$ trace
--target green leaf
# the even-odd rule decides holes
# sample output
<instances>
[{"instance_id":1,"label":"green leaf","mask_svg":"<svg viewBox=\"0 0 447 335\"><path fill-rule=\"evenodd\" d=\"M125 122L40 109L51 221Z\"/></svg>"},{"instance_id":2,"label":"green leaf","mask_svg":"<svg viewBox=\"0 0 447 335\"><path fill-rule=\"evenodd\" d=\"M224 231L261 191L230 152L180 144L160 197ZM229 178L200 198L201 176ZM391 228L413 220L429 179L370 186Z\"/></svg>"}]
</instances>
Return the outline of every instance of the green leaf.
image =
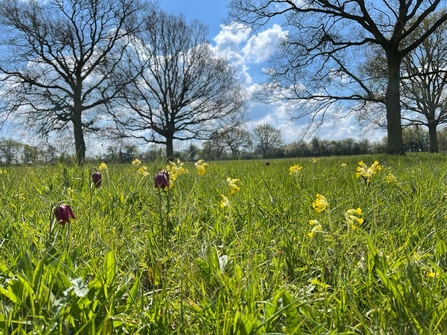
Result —
<instances>
[{"instance_id":1,"label":"green leaf","mask_svg":"<svg viewBox=\"0 0 447 335\"><path fill-rule=\"evenodd\" d=\"M105 258L103 270L105 275L105 281L107 285L111 286L115 278L116 274L116 266L115 257L112 251L110 251L106 254Z\"/></svg>"},{"instance_id":2,"label":"green leaf","mask_svg":"<svg viewBox=\"0 0 447 335\"><path fill-rule=\"evenodd\" d=\"M293 334L297 332L300 326L300 324L299 315L296 307L295 306L296 302L293 298L289 293L284 291L282 294L282 298L285 310L287 331L289 334Z\"/></svg>"},{"instance_id":3,"label":"green leaf","mask_svg":"<svg viewBox=\"0 0 447 335\"><path fill-rule=\"evenodd\" d=\"M127 298L126 305L126 311L128 311L130 307L134 304L137 297L138 291L140 284L140 279L137 277L131 289Z\"/></svg>"}]
</instances>

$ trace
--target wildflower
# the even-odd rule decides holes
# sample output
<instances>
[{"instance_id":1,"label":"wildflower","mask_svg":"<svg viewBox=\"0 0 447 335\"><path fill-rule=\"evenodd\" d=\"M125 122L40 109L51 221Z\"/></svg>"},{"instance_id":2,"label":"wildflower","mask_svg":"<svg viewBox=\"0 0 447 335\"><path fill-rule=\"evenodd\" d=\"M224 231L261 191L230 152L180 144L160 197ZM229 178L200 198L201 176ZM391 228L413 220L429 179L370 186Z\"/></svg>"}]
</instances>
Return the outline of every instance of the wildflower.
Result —
<instances>
[{"instance_id":1,"label":"wildflower","mask_svg":"<svg viewBox=\"0 0 447 335\"><path fill-rule=\"evenodd\" d=\"M396 177L390 172L386 177L387 184L388 183L393 183L397 181Z\"/></svg>"},{"instance_id":2,"label":"wildflower","mask_svg":"<svg viewBox=\"0 0 447 335\"><path fill-rule=\"evenodd\" d=\"M301 171L303 167L298 164L294 165L289 167L289 174L292 175L298 175L300 171Z\"/></svg>"},{"instance_id":3,"label":"wildflower","mask_svg":"<svg viewBox=\"0 0 447 335\"><path fill-rule=\"evenodd\" d=\"M169 173L166 171L162 171L158 173L157 174L154 179L154 184L155 188L159 188L160 187L164 189L169 188Z\"/></svg>"},{"instance_id":4,"label":"wildflower","mask_svg":"<svg viewBox=\"0 0 447 335\"><path fill-rule=\"evenodd\" d=\"M220 205L220 207L225 208L225 207L230 208L230 202L229 200L225 195L221 194L222 199Z\"/></svg>"},{"instance_id":5,"label":"wildflower","mask_svg":"<svg viewBox=\"0 0 447 335\"><path fill-rule=\"evenodd\" d=\"M208 165L206 162L205 164L203 159L200 159L199 161L195 163L196 168L199 175L201 175L205 174L206 170L206 168Z\"/></svg>"},{"instance_id":6,"label":"wildflower","mask_svg":"<svg viewBox=\"0 0 447 335\"><path fill-rule=\"evenodd\" d=\"M138 173L141 174L145 177L149 175L149 172L147 170L147 166L145 165L141 166L138 169Z\"/></svg>"},{"instance_id":7,"label":"wildflower","mask_svg":"<svg viewBox=\"0 0 447 335\"><path fill-rule=\"evenodd\" d=\"M415 261L420 262L422 259L421 255L419 255L416 251L413 253L413 257Z\"/></svg>"},{"instance_id":8,"label":"wildflower","mask_svg":"<svg viewBox=\"0 0 447 335\"><path fill-rule=\"evenodd\" d=\"M340 166L343 168L344 168L348 165L346 163L342 163Z\"/></svg>"},{"instance_id":9,"label":"wildflower","mask_svg":"<svg viewBox=\"0 0 447 335\"><path fill-rule=\"evenodd\" d=\"M101 186L102 176L101 172L97 171L91 175L92 181L94 185L96 188L100 188Z\"/></svg>"},{"instance_id":10,"label":"wildflower","mask_svg":"<svg viewBox=\"0 0 447 335\"><path fill-rule=\"evenodd\" d=\"M166 171L169 172L169 176L173 182L174 181L177 179L178 175L179 176L185 173L186 173L186 169L182 166L185 165L179 160L181 159L177 159L176 162L168 162L171 164L166 166Z\"/></svg>"},{"instance_id":11,"label":"wildflower","mask_svg":"<svg viewBox=\"0 0 447 335\"><path fill-rule=\"evenodd\" d=\"M437 274L436 273L432 271L428 271L426 274L426 277L429 278L436 278L437 276Z\"/></svg>"},{"instance_id":12,"label":"wildflower","mask_svg":"<svg viewBox=\"0 0 447 335\"><path fill-rule=\"evenodd\" d=\"M101 162L98 167L98 170L101 171L106 171L108 168L106 163L102 162Z\"/></svg>"},{"instance_id":13,"label":"wildflower","mask_svg":"<svg viewBox=\"0 0 447 335\"><path fill-rule=\"evenodd\" d=\"M75 217L72 210L69 205L63 204L56 208L55 209L54 214L56 218L56 219L61 225L65 225L65 224L70 222L70 218L76 219L75 218Z\"/></svg>"},{"instance_id":14,"label":"wildflower","mask_svg":"<svg viewBox=\"0 0 447 335\"><path fill-rule=\"evenodd\" d=\"M241 182L240 181L239 179L232 179L231 177L227 177L227 183L230 189L230 193L232 194L236 194L240 189L240 187L236 185L237 182Z\"/></svg>"},{"instance_id":15,"label":"wildflower","mask_svg":"<svg viewBox=\"0 0 447 335\"><path fill-rule=\"evenodd\" d=\"M381 166L377 160L369 167L362 161L359 162L359 165L356 170L356 176L359 177L361 176L365 181L368 185L371 181L372 176L378 171L381 170Z\"/></svg>"},{"instance_id":16,"label":"wildflower","mask_svg":"<svg viewBox=\"0 0 447 335\"><path fill-rule=\"evenodd\" d=\"M5 170L1 170L0 168L0 174L7 174L7 171Z\"/></svg>"},{"instance_id":17,"label":"wildflower","mask_svg":"<svg viewBox=\"0 0 447 335\"><path fill-rule=\"evenodd\" d=\"M356 229L358 223L359 226L363 224L364 220L362 217L359 217L362 215L362 211L361 208L356 208L358 209L352 209L348 210L345 214L346 221L349 227L354 230Z\"/></svg>"},{"instance_id":18,"label":"wildflower","mask_svg":"<svg viewBox=\"0 0 447 335\"><path fill-rule=\"evenodd\" d=\"M310 238L314 237L315 233L321 231L322 231L322 227L320 223L316 220L309 220L309 224L314 226L313 227L312 230L306 235Z\"/></svg>"},{"instance_id":19,"label":"wildflower","mask_svg":"<svg viewBox=\"0 0 447 335\"><path fill-rule=\"evenodd\" d=\"M310 161L314 164L316 164L318 161L318 159L316 158L314 158Z\"/></svg>"},{"instance_id":20,"label":"wildflower","mask_svg":"<svg viewBox=\"0 0 447 335\"><path fill-rule=\"evenodd\" d=\"M265 165L268 166L270 166L270 162L269 161L265 161Z\"/></svg>"},{"instance_id":21,"label":"wildflower","mask_svg":"<svg viewBox=\"0 0 447 335\"><path fill-rule=\"evenodd\" d=\"M327 200L324 196L320 194L316 194L316 199L312 204L312 206L318 214L325 210L329 208L329 204Z\"/></svg>"},{"instance_id":22,"label":"wildflower","mask_svg":"<svg viewBox=\"0 0 447 335\"><path fill-rule=\"evenodd\" d=\"M138 167L141 165L141 161L139 159L135 159L132 161L132 165Z\"/></svg>"}]
</instances>

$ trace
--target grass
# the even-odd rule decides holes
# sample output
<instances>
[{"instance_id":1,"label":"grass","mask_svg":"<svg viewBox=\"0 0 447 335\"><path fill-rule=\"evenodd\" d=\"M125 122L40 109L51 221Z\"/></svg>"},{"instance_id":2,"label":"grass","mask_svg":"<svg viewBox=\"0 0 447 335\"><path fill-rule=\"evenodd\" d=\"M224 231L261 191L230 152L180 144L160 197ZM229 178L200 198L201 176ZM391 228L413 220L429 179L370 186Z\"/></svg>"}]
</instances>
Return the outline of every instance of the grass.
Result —
<instances>
[{"instance_id":1,"label":"grass","mask_svg":"<svg viewBox=\"0 0 447 335\"><path fill-rule=\"evenodd\" d=\"M162 162L148 165L146 177L134 165L110 165L103 172L102 188L96 189L90 184L91 167L57 166L3 168L0 179L0 334L365 334L442 334L447 332L447 242L447 161L444 155L421 154L403 156L368 156L309 159L273 160L268 167L261 161L209 162L205 175L198 175L194 164L185 163L188 173L179 176L169 192L154 188L153 176L165 167ZM57 224L52 214L55 207L62 203L70 204L77 218L64 226ZM383 168L373 175L369 185L355 173L360 159L370 166L377 159ZM317 194L324 195L330 206L318 214L313 207ZM361 208L362 222L347 222L345 212ZM230 194L227 177L240 179L238 193ZM289 175L289 167L297 163L304 168L296 175ZM309 236L314 226L308 220L317 220L322 228ZM230 207L221 207L222 195L228 198ZM395 177L395 181L387 182L389 172Z\"/></svg>"}]
</instances>

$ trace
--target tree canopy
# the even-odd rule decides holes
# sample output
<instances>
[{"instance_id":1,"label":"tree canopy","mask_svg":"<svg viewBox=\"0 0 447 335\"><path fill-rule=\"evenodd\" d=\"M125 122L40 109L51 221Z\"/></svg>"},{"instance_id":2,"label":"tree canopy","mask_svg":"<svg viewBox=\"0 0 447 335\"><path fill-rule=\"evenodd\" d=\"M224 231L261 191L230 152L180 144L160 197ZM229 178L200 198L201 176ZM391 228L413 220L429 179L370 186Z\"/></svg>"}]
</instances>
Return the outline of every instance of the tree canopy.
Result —
<instances>
[{"instance_id":1,"label":"tree canopy","mask_svg":"<svg viewBox=\"0 0 447 335\"><path fill-rule=\"evenodd\" d=\"M2 75L2 120L11 119L18 120L31 129L37 129L38 134L47 135L53 131L69 128L73 133L76 155L79 163L84 162L86 149L84 131L96 131L100 129L100 117L128 83L133 80L123 68L126 47L131 37L141 27L141 12L147 9L148 4L135 0L62 0L38 1L1 0L0 24L3 33L0 39L0 71Z\"/></svg>"},{"instance_id":2,"label":"tree canopy","mask_svg":"<svg viewBox=\"0 0 447 335\"><path fill-rule=\"evenodd\" d=\"M146 141L165 145L167 157L173 157L173 140L209 140L216 130L236 126L243 120L245 101L244 91L240 85L234 69L225 59L216 56L207 40L207 27L197 21L187 22L183 15L172 15L158 10L146 18L145 26L134 42L135 53L131 63L134 73L138 74L137 80L127 87L123 109L114 114L122 136L132 136Z\"/></svg>"},{"instance_id":3,"label":"tree canopy","mask_svg":"<svg viewBox=\"0 0 447 335\"><path fill-rule=\"evenodd\" d=\"M323 122L325 114L338 108L361 108L365 102L384 103L386 107L386 121L388 136L388 152L398 154L404 153L402 131L400 89L402 60L447 21L447 15L443 9L441 0L414 1L394 0L369 1L359 0L307 0L303 1L277 0L230 0L230 18L258 29L274 17L282 17L289 32L272 61L267 88L271 95L261 95L269 100L291 101L291 107L296 106L293 116L299 118L319 119ZM371 47L379 50L386 59L386 83L385 96L377 96L369 79L359 70ZM426 18L436 12L438 16L422 31L417 29Z\"/></svg>"}]
</instances>

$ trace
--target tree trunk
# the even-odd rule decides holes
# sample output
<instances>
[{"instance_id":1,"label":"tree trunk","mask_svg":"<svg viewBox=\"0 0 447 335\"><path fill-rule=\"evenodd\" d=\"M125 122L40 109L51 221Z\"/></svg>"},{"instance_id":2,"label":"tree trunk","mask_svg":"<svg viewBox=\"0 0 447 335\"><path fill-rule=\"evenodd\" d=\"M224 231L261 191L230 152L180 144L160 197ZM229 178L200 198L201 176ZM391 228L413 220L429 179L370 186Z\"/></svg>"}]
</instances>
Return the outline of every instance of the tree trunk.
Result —
<instances>
[{"instance_id":1,"label":"tree trunk","mask_svg":"<svg viewBox=\"0 0 447 335\"><path fill-rule=\"evenodd\" d=\"M439 151L438 144L437 133L436 129L437 127L435 122L432 121L434 120L429 120L428 123L429 134L430 146L430 152L434 153Z\"/></svg>"},{"instance_id":2,"label":"tree trunk","mask_svg":"<svg viewBox=\"0 0 447 335\"><path fill-rule=\"evenodd\" d=\"M173 143L173 134L168 134L170 135L166 135L166 158L170 160L173 160L174 156Z\"/></svg>"},{"instance_id":3,"label":"tree trunk","mask_svg":"<svg viewBox=\"0 0 447 335\"><path fill-rule=\"evenodd\" d=\"M388 80L386 94L386 108L387 130L388 139L387 148L387 152L390 154L405 154L403 142L401 120L400 90L400 58L396 55L388 54Z\"/></svg>"},{"instance_id":4,"label":"tree trunk","mask_svg":"<svg viewBox=\"0 0 447 335\"><path fill-rule=\"evenodd\" d=\"M81 115L82 114L78 113L72 118L74 132L75 146L76 154L75 152L77 164L82 165L85 161L86 148L85 143L82 124Z\"/></svg>"}]
</instances>

